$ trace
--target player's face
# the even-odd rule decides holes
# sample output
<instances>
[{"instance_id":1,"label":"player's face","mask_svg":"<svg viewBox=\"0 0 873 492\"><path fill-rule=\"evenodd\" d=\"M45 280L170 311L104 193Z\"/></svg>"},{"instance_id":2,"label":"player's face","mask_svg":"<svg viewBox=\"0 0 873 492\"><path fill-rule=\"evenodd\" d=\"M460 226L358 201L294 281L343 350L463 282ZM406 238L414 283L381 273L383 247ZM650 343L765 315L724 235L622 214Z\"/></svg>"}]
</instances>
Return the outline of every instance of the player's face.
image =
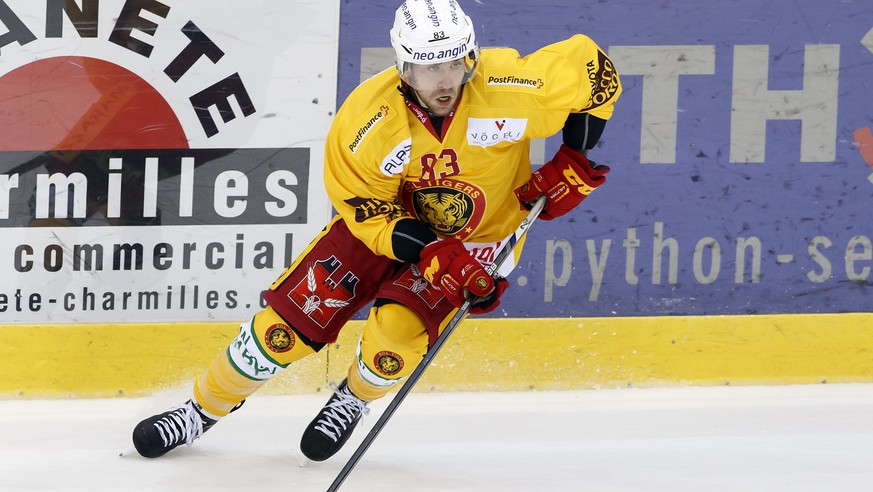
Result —
<instances>
[{"instance_id":1,"label":"player's face","mask_svg":"<svg viewBox=\"0 0 873 492\"><path fill-rule=\"evenodd\" d=\"M438 116L446 116L453 108L460 94L460 89L464 79L467 69L465 62L461 59L439 64L427 65L410 64L409 73L406 80L415 91L420 103L432 113Z\"/></svg>"}]
</instances>

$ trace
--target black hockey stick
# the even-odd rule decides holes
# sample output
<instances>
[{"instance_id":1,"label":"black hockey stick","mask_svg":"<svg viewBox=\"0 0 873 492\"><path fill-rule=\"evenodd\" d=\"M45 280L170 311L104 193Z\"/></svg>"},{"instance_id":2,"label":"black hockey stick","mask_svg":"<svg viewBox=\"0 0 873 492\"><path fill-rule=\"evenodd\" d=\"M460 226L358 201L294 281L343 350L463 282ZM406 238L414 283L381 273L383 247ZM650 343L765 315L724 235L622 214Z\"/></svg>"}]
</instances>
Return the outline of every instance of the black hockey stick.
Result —
<instances>
[{"instance_id":1,"label":"black hockey stick","mask_svg":"<svg viewBox=\"0 0 873 492\"><path fill-rule=\"evenodd\" d=\"M327 492L336 492L392 416L398 407L409 393L458 325L467 315L472 305L468 299L458 310L413 372L400 388L373 427L355 451L327 490ZM546 196L540 196L532 206L529 213L506 243L503 244L496 254L494 262L485 269L493 276L512 254L515 246L528 230L545 206Z\"/></svg>"}]
</instances>

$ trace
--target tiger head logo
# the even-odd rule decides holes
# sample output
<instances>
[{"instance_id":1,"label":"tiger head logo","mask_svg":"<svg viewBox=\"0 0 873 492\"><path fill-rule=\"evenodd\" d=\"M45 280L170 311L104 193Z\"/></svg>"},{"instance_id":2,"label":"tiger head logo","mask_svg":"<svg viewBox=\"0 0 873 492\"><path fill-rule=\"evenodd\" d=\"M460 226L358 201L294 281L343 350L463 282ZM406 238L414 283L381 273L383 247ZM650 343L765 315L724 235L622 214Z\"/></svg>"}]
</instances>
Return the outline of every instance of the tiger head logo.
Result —
<instances>
[{"instance_id":1,"label":"tiger head logo","mask_svg":"<svg viewBox=\"0 0 873 492\"><path fill-rule=\"evenodd\" d=\"M474 206L469 196L448 188L431 188L426 190L421 190L415 194L415 206L418 217L429 224L434 230L446 235L452 235L463 229L469 221Z\"/></svg>"},{"instance_id":2,"label":"tiger head logo","mask_svg":"<svg viewBox=\"0 0 873 492\"><path fill-rule=\"evenodd\" d=\"M380 351L374 358L376 369L381 373L387 376L392 376L399 372L404 366L404 362L401 356L396 353L388 351Z\"/></svg>"},{"instance_id":3,"label":"tiger head logo","mask_svg":"<svg viewBox=\"0 0 873 492\"><path fill-rule=\"evenodd\" d=\"M448 178L432 181L406 181L401 189L401 203L404 209L416 218L428 224L432 230L442 236L449 236L464 240L475 234L486 211L485 194L481 188L468 182Z\"/></svg>"},{"instance_id":4,"label":"tiger head logo","mask_svg":"<svg viewBox=\"0 0 873 492\"><path fill-rule=\"evenodd\" d=\"M277 323L269 327L265 334L266 345L271 351L280 353L290 351L293 347L295 343L295 336L289 327L281 323Z\"/></svg>"}]
</instances>

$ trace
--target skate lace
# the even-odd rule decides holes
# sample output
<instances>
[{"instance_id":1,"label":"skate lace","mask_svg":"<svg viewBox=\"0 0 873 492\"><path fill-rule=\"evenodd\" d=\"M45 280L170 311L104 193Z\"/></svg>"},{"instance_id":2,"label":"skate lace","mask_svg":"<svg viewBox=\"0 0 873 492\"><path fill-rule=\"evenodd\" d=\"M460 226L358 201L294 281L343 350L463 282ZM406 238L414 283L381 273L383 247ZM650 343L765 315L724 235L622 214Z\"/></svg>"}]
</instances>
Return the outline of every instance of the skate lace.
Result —
<instances>
[{"instance_id":1,"label":"skate lace","mask_svg":"<svg viewBox=\"0 0 873 492\"><path fill-rule=\"evenodd\" d=\"M337 399L330 401L324 409L322 415L315 428L336 442L349 425L356 421L361 414L365 415L369 415L369 409L367 403L353 395L348 388L338 389L336 383L331 383L330 386L332 388Z\"/></svg>"},{"instance_id":2,"label":"skate lace","mask_svg":"<svg viewBox=\"0 0 873 492\"><path fill-rule=\"evenodd\" d=\"M168 447L185 439L185 443L189 445L203 434L203 420L190 402L186 402L172 410L169 414L154 423L163 441L164 446Z\"/></svg>"}]
</instances>

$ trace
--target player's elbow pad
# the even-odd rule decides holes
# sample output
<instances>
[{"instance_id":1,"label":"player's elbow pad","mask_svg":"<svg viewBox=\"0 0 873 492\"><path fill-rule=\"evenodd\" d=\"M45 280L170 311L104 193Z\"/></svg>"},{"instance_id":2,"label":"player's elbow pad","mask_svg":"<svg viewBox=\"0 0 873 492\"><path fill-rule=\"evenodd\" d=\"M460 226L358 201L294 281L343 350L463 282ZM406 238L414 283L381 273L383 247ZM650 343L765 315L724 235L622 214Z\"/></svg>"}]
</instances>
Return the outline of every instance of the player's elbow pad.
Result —
<instances>
[{"instance_id":1,"label":"player's elbow pad","mask_svg":"<svg viewBox=\"0 0 873 492\"><path fill-rule=\"evenodd\" d=\"M397 221L392 236L392 246L395 257L404 262L418 262L420 259L420 253L424 246L436 240L437 236L425 223L416 219L405 218Z\"/></svg>"},{"instance_id":2,"label":"player's elbow pad","mask_svg":"<svg viewBox=\"0 0 873 492\"><path fill-rule=\"evenodd\" d=\"M607 121L591 115L587 113L572 113L568 117L563 128L562 138L564 144L573 149L583 153L595 147L599 140L604 130Z\"/></svg>"}]
</instances>

